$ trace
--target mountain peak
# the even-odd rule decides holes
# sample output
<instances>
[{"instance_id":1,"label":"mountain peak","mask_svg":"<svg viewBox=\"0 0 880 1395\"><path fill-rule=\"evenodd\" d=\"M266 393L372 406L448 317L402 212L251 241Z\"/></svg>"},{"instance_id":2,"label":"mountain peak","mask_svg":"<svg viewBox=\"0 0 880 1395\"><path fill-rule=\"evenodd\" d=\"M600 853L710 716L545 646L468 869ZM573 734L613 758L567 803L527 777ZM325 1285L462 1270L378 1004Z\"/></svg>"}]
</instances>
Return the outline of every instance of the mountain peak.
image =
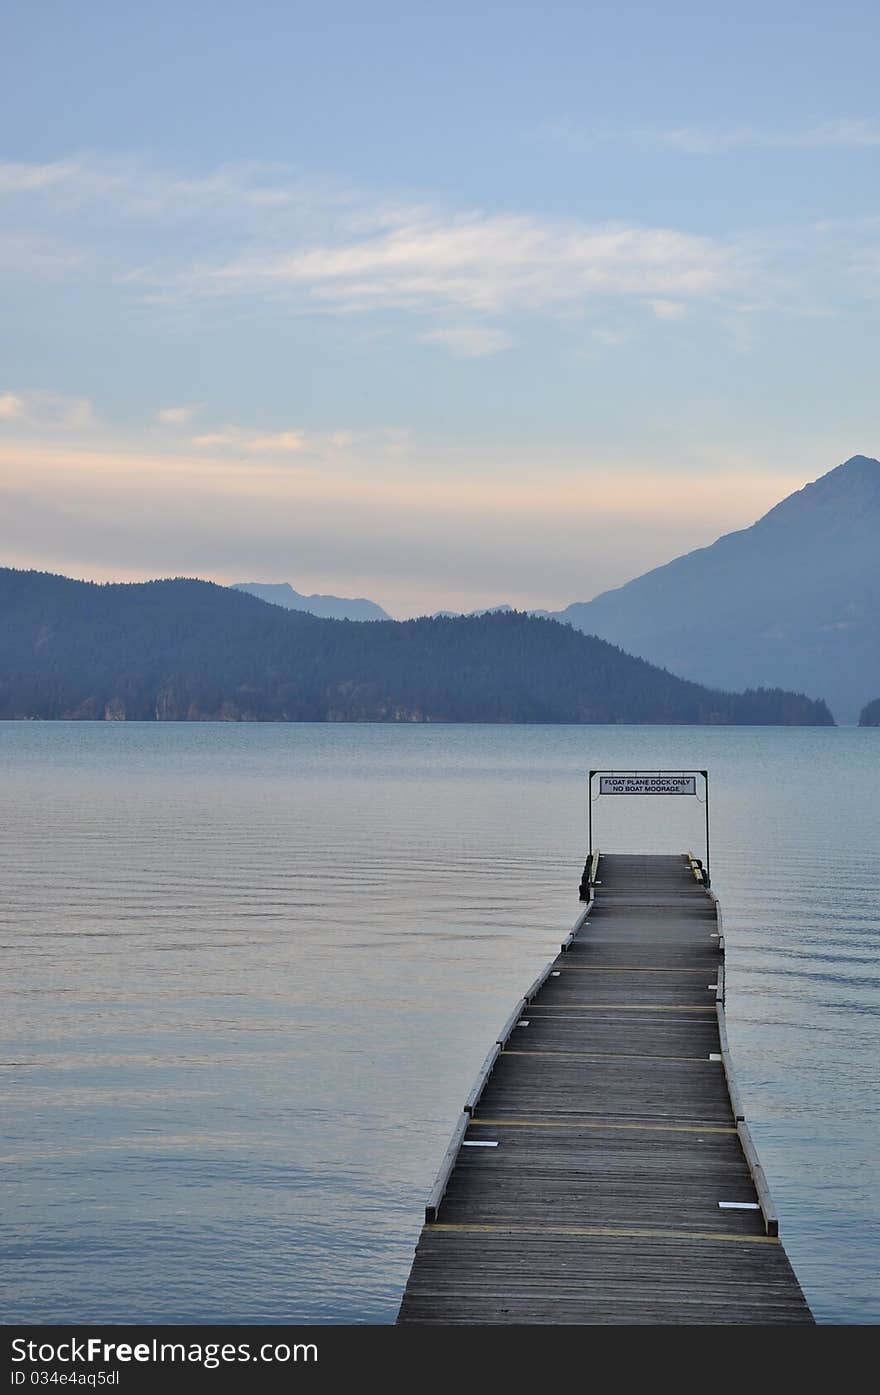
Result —
<instances>
[{"instance_id":1,"label":"mountain peak","mask_svg":"<svg viewBox=\"0 0 880 1395\"><path fill-rule=\"evenodd\" d=\"M880 689L880 584L876 562L880 514L880 461L858 453L781 501L752 525L680 557L588 602L571 605L558 617L691 680L722 688L779 686L828 699L838 720L854 721L862 704Z\"/></svg>"},{"instance_id":2,"label":"mountain peak","mask_svg":"<svg viewBox=\"0 0 880 1395\"><path fill-rule=\"evenodd\" d=\"M823 494L829 494L849 489L856 484L866 483L880 492L880 463L877 459L859 454L851 457L797 492L803 494L809 491L816 491Z\"/></svg>"},{"instance_id":3,"label":"mountain peak","mask_svg":"<svg viewBox=\"0 0 880 1395\"><path fill-rule=\"evenodd\" d=\"M800 528L812 520L820 526L839 522L863 530L871 516L880 511L880 461L863 455L855 455L784 499L765 514L753 527L759 529L779 523L793 523Z\"/></svg>"},{"instance_id":4,"label":"mountain peak","mask_svg":"<svg viewBox=\"0 0 880 1395\"><path fill-rule=\"evenodd\" d=\"M347 619L362 621L385 620L391 618L380 606L366 598L342 598L332 595L315 594L305 595L298 592L287 582L275 583L244 582L234 584L233 589L245 592L267 603L291 610L303 611L322 618Z\"/></svg>"},{"instance_id":5,"label":"mountain peak","mask_svg":"<svg viewBox=\"0 0 880 1395\"><path fill-rule=\"evenodd\" d=\"M856 454L828 473L830 476L841 471L847 471L851 472L855 470L871 472L875 476L880 475L880 461L872 457Z\"/></svg>"}]
</instances>

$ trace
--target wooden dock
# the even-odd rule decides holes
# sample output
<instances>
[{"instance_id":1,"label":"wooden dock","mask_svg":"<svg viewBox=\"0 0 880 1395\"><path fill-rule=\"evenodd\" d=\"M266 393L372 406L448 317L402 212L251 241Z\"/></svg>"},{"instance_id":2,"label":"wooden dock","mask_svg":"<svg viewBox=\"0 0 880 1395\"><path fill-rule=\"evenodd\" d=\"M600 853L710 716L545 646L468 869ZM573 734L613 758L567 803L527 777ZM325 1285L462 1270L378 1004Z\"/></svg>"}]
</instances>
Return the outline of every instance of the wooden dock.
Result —
<instances>
[{"instance_id":1,"label":"wooden dock","mask_svg":"<svg viewBox=\"0 0 880 1395\"><path fill-rule=\"evenodd\" d=\"M802 1324L814 1321L778 1236L778 1224L733 1081L724 1016L724 939L719 908L694 857L595 855L581 890L590 900L560 952L522 998L497 1038L462 1112L432 1193L399 1314L400 1323L465 1324Z\"/></svg>"}]
</instances>

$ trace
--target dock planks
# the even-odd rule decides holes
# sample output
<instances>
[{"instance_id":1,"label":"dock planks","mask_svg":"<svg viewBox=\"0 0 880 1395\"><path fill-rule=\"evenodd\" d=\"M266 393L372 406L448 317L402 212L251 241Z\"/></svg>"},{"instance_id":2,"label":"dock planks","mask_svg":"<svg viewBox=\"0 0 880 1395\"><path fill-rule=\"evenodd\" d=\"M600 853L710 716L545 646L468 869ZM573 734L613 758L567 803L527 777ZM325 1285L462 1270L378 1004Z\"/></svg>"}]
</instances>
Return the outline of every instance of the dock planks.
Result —
<instances>
[{"instance_id":1,"label":"dock planks","mask_svg":"<svg viewBox=\"0 0 880 1395\"><path fill-rule=\"evenodd\" d=\"M696 880L688 857L602 855L589 913L540 986L507 1026L469 1100L431 1198L397 1321L402 1323L477 1324L794 1324L814 1321L778 1236L769 1194L744 1123L731 1103L723 1008L723 942L715 898Z\"/></svg>"}]
</instances>

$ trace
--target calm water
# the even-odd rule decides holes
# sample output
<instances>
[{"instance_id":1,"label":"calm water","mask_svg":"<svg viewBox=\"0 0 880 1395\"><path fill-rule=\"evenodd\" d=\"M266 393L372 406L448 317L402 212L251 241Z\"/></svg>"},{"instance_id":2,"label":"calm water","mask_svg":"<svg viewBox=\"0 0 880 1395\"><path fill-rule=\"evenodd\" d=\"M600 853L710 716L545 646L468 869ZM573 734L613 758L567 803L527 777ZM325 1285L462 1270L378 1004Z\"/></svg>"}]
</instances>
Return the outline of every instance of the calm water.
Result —
<instances>
[{"instance_id":1,"label":"calm water","mask_svg":"<svg viewBox=\"0 0 880 1395\"><path fill-rule=\"evenodd\" d=\"M786 1247L818 1319L830 1322L880 1321L877 1132L874 1091L880 1032L878 809L880 735L877 731L785 729L2 724L2 938L7 957L2 1102L7 1177L5 1322L393 1322L421 1222L421 1208L461 1104L496 1030L573 921L585 843L585 768L707 766L711 776L714 885L722 901L728 950L728 1021L741 1092L778 1208ZM702 808L690 800L604 800L595 807L598 845L608 850L701 851Z\"/></svg>"}]
</instances>

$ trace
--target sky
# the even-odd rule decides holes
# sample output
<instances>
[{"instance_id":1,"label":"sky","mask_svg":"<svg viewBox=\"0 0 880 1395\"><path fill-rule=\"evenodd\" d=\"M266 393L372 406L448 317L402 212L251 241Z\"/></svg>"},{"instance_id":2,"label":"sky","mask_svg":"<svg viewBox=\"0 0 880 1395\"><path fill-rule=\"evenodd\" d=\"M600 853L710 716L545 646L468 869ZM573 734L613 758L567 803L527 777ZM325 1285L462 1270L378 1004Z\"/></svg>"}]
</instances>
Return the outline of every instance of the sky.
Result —
<instances>
[{"instance_id":1,"label":"sky","mask_svg":"<svg viewBox=\"0 0 880 1395\"><path fill-rule=\"evenodd\" d=\"M503 603L552 609L585 599L752 521L785 495L854 454L880 455L877 356L880 273L880 108L876 76L880 15L874 3L591 3L400 2L127 0L4 0L0 63L0 563L104 580L192 574L220 581L290 581L298 591L368 596L398 616Z\"/></svg>"}]
</instances>

